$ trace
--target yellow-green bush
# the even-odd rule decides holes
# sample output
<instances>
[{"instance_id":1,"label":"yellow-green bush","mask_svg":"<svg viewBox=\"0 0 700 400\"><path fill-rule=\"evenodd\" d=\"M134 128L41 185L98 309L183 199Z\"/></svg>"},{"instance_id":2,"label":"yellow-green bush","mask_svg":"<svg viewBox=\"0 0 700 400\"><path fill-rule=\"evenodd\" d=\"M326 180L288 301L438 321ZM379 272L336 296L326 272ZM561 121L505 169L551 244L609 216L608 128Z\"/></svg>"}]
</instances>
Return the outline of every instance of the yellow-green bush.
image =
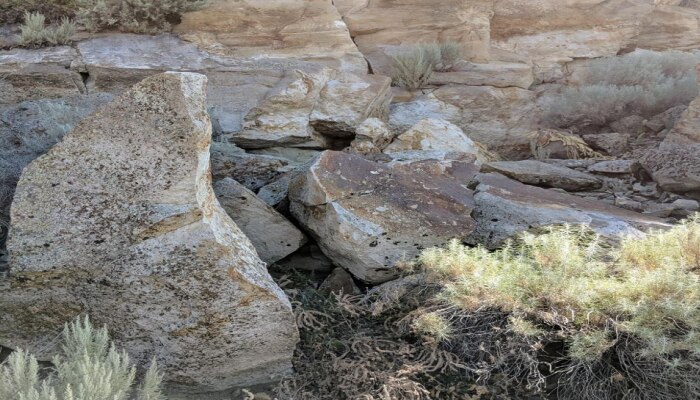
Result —
<instances>
[{"instance_id":1,"label":"yellow-green bush","mask_svg":"<svg viewBox=\"0 0 700 400\"><path fill-rule=\"evenodd\" d=\"M443 288L437 299L447 305L443 318L453 322L450 339L444 343L450 349L473 359L483 352L501 355L473 367L490 372L510 369L515 371L514 379L542 385L546 379L545 366L559 378L558 389L562 398L619 398L624 393L630 398L680 399L697 398L700 390L700 304L700 216L696 216L668 231L652 233L642 238L623 238L619 246L610 247L585 227L563 226L540 235L527 233L495 253L479 247L470 248L453 241L447 248L428 249L421 255L420 262L430 280ZM464 332L484 324L500 331L489 337L488 329L483 329L480 344ZM519 353L526 365L519 368L512 352Z\"/></svg>"},{"instance_id":2,"label":"yellow-green bush","mask_svg":"<svg viewBox=\"0 0 700 400\"><path fill-rule=\"evenodd\" d=\"M105 328L94 329L87 317L65 325L63 336L62 354L54 357L52 362L53 366L47 373L40 373L38 361L34 356L20 349L14 352L0 366L0 399L37 400L164 400L159 387L163 378L154 361L145 375L142 384L137 388L133 387L136 371L125 352L118 352L110 340Z\"/></svg>"}]
</instances>

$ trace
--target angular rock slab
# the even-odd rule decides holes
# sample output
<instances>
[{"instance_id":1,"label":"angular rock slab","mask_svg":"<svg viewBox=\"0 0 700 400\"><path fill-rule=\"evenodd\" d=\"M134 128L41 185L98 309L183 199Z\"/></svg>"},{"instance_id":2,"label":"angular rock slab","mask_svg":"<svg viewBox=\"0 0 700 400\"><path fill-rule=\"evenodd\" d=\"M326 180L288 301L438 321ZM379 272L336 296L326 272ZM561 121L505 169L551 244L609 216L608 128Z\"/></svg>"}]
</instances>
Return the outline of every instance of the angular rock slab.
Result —
<instances>
[{"instance_id":1,"label":"angular rock slab","mask_svg":"<svg viewBox=\"0 0 700 400\"><path fill-rule=\"evenodd\" d=\"M451 239L466 237L474 228L474 222L470 216L473 206L472 191L466 188L466 184L479 170L473 161L420 161L404 164L387 165L369 161L358 155L327 150L315 162L307 173L295 179L290 186L290 210L297 219L315 238L326 255L338 265L344 267L361 280L371 283L381 283L397 276L396 262L411 260L424 248L443 244Z\"/></svg>"},{"instance_id":2,"label":"angular rock slab","mask_svg":"<svg viewBox=\"0 0 700 400\"><path fill-rule=\"evenodd\" d=\"M478 185L474 193L475 207L473 216L478 226L466 241L472 244L481 244L489 248L497 248L508 239L522 232L553 224L587 224L601 236L614 238L621 234L642 235L643 230L668 228L670 225L659 219L619 208L600 202L523 184L496 173L481 173L474 178Z\"/></svg>"},{"instance_id":3,"label":"angular rock slab","mask_svg":"<svg viewBox=\"0 0 700 400\"><path fill-rule=\"evenodd\" d=\"M298 249L307 242L306 236L285 218L244 186L231 178L225 178L214 183L214 190L221 205L254 245L260 258L267 263L273 263L284 258Z\"/></svg>"},{"instance_id":4,"label":"angular rock slab","mask_svg":"<svg viewBox=\"0 0 700 400\"><path fill-rule=\"evenodd\" d=\"M482 172L495 172L499 173L523 183L540 186L559 188L569 191L578 191L601 188L602 184L601 180L592 175L561 166L557 166L534 160L523 160L521 161L498 161L485 164L482 168Z\"/></svg>"},{"instance_id":5,"label":"angular rock slab","mask_svg":"<svg viewBox=\"0 0 700 400\"><path fill-rule=\"evenodd\" d=\"M55 147L27 167L20 180L12 210L12 230L8 245L12 262L9 277L0 280L0 344L11 347L23 347L45 359L52 351L50 344L64 323L81 314L88 314L98 326L106 323L117 346L124 348L139 365L145 366L153 356L165 373L166 386L175 392L203 393L270 381L288 371L298 334L288 299L268 274L251 243L220 206L211 187L209 156L211 128L205 106L206 77L191 73L167 73L148 78L82 122Z\"/></svg>"}]
</instances>

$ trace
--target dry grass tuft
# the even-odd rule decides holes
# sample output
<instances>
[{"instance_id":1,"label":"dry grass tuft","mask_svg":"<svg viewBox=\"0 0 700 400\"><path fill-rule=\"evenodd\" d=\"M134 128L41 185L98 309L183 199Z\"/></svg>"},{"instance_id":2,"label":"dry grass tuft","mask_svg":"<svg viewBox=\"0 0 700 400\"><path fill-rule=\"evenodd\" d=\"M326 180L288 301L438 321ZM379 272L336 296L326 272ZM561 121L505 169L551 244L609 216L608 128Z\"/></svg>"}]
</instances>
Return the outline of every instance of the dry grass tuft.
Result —
<instances>
[{"instance_id":1,"label":"dry grass tuft","mask_svg":"<svg viewBox=\"0 0 700 400\"><path fill-rule=\"evenodd\" d=\"M297 316L303 316L304 323L300 325L301 341L294 358L295 375L285 380L277 387L275 395L279 400L326 400L349 399L378 400L480 399L489 392L466 377L466 368L458 355L441 346L438 338L414 331L424 329L433 334L442 316L431 308L424 309L419 306L435 294L422 280L410 278L407 284L396 283L373 291L367 295L337 295L327 298L302 283L303 289L293 289L286 278L286 291L291 295ZM493 393L492 399L506 398Z\"/></svg>"},{"instance_id":2,"label":"dry grass tuft","mask_svg":"<svg viewBox=\"0 0 700 400\"><path fill-rule=\"evenodd\" d=\"M455 42L447 42L443 43L437 43L408 47L402 50L392 58L392 81L395 86L404 87L410 89L419 89L425 87L428 83L434 71L448 71L454 68L457 62L461 60L462 53L461 46Z\"/></svg>"},{"instance_id":3,"label":"dry grass tuft","mask_svg":"<svg viewBox=\"0 0 700 400\"><path fill-rule=\"evenodd\" d=\"M569 159L592 158L603 158L604 156L590 148L580 137L564 132L553 129L541 129L532 133L529 137L531 152L536 159L546 159L551 157L551 144L557 143L564 148Z\"/></svg>"}]
</instances>

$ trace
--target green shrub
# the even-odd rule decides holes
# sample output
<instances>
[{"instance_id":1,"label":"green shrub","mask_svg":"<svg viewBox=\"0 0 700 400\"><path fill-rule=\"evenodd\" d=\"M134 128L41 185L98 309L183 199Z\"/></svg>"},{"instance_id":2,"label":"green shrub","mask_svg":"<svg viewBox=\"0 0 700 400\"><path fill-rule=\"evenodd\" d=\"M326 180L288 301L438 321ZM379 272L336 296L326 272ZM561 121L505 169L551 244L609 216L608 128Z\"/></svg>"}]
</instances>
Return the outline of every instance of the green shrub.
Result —
<instances>
[{"instance_id":1,"label":"green shrub","mask_svg":"<svg viewBox=\"0 0 700 400\"><path fill-rule=\"evenodd\" d=\"M204 4L206 0L125 0L121 1L113 0L77 0L79 7L76 14L79 23L92 32L109 29L117 29L128 32L153 34L170 30L172 23L179 23L182 13L199 8Z\"/></svg>"},{"instance_id":2,"label":"green shrub","mask_svg":"<svg viewBox=\"0 0 700 400\"><path fill-rule=\"evenodd\" d=\"M697 56L687 53L676 51L656 52L644 50L638 50L623 56L617 57L606 57L591 61L576 71L577 85L565 88L558 94L547 99L544 103L545 112L543 122L550 127L569 127L579 125L593 125L602 126L630 115L649 117L681 104L687 104L698 95L696 66L698 62Z\"/></svg>"},{"instance_id":3,"label":"green shrub","mask_svg":"<svg viewBox=\"0 0 700 400\"><path fill-rule=\"evenodd\" d=\"M132 398L140 400L161 400L160 384L163 379L154 361L144 376L143 383L136 389L132 388L136 372L125 352L118 352L110 341L106 329L94 329L87 317L64 326L62 355L56 356L52 362L54 367L43 380L36 357L20 349L11 354L5 362L0 365L0 399L39 400L126 400Z\"/></svg>"},{"instance_id":4,"label":"green shrub","mask_svg":"<svg viewBox=\"0 0 700 400\"><path fill-rule=\"evenodd\" d=\"M444 43L438 43L421 45L408 48L401 51L396 55L392 57L392 81L395 86L404 87L410 89L418 89L427 85L434 71L450 71L461 58L461 48L459 44L454 42L446 42Z\"/></svg>"},{"instance_id":5,"label":"green shrub","mask_svg":"<svg viewBox=\"0 0 700 400\"><path fill-rule=\"evenodd\" d=\"M46 45L62 45L70 43L70 38L75 31L75 24L67 18L63 18L59 26L51 27L47 27L45 21L45 16L37 12L26 12L24 16L24 22L21 26L21 33L19 37L20 44L24 46L35 47Z\"/></svg>"},{"instance_id":6,"label":"green shrub","mask_svg":"<svg viewBox=\"0 0 700 400\"><path fill-rule=\"evenodd\" d=\"M38 12L45 16L48 23L55 23L59 22L64 18L73 18L77 6L75 0L2 0L0 3L0 25L5 24L22 23L25 12Z\"/></svg>"},{"instance_id":7,"label":"green shrub","mask_svg":"<svg viewBox=\"0 0 700 400\"><path fill-rule=\"evenodd\" d=\"M430 280L443 288L436 300L444 304L440 316L451 323L449 338L443 341L445 348L459 355L477 375L487 376L492 372L499 372L516 382L542 387L550 373L557 379L559 398L572 399L608 398L653 399L696 399L700 391L700 268L700 215L667 231L653 233L641 238L625 238L613 249L585 227L564 226L540 235L526 233L499 251L465 247L455 241L446 248L426 250L419 260ZM447 330L440 326L438 332Z\"/></svg>"}]
</instances>

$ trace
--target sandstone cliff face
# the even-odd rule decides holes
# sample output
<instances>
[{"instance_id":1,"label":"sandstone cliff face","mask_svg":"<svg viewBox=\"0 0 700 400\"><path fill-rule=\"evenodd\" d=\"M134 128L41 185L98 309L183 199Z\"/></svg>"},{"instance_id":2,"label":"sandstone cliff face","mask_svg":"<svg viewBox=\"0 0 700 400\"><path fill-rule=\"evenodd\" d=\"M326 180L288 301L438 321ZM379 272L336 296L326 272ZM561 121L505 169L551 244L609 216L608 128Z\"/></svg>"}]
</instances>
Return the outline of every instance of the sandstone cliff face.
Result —
<instances>
[{"instance_id":1,"label":"sandstone cliff face","mask_svg":"<svg viewBox=\"0 0 700 400\"><path fill-rule=\"evenodd\" d=\"M167 73L148 78L82 122L53 149L26 168L19 183L12 208L12 228L8 246L12 255L10 277L0 280L0 337L4 346L25 348L44 358L53 353L50 345L64 323L81 314L88 314L98 325L107 324L116 343L127 350L135 362L145 366L153 356L163 369L170 387L177 391L201 393L267 382L290 370L290 360L298 335L288 299L271 279L251 243L220 206L212 190L209 157L211 126L205 108L206 77L190 73Z\"/></svg>"}]
</instances>

